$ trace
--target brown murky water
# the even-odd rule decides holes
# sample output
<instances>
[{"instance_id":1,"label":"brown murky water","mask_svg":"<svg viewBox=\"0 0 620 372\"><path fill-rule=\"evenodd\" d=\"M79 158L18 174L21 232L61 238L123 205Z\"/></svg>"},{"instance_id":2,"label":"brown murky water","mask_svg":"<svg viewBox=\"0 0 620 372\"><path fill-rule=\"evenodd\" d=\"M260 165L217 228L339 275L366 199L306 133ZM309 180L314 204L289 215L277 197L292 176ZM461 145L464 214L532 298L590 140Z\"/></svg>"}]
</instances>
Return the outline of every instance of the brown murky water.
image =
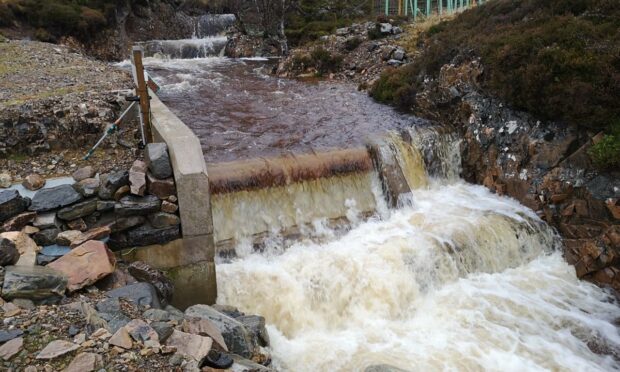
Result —
<instances>
[{"instance_id":1,"label":"brown murky water","mask_svg":"<svg viewBox=\"0 0 620 372\"><path fill-rule=\"evenodd\" d=\"M269 73L275 63L264 60L234 60L223 58L212 58L163 60L148 58L146 64L148 70L162 86L162 91L158 93L163 102L199 136L207 162L217 162L290 153L306 153L314 151L363 145L369 138L383 134L390 130L408 127L422 120L415 117L399 113L390 108L375 102L363 92L358 92L355 86L331 82L317 82L311 83L273 77Z\"/></svg>"}]
</instances>

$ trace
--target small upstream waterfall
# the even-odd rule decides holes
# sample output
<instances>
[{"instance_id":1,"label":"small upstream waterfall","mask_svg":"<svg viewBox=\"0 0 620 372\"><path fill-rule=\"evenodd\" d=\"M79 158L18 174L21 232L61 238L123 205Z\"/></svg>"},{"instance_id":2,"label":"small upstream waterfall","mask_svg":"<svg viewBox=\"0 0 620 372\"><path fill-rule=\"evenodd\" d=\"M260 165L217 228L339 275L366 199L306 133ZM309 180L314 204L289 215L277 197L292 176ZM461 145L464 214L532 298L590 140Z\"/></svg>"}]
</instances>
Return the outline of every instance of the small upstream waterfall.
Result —
<instances>
[{"instance_id":1,"label":"small upstream waterfall","mask_svg":"<svg viewBox=\"0 0 620 372\"><path fill-rule=\"evenodd\" d=\"M620 311L614 299L602 289L577 279L573 268L566 264L558 250L559 240L553 231L530 210L513 200L492 194L484 188L459 181L458 139L426 130L413 130L403 135L393 135L386 141L412 190L405 203L356 224L346 233L321 240L301 239L285 249L278 245L218 264L218 303L238 305L240 310L265 316L272 343L271 350L275 368L287 371L363 371L367 366L385 363L410 371L459 370L523 371L528 370L578 371L619 370L620 366L612 356L620 347L620 338L615 323L620 316ZM317 185L305 203L309 210L320 209L325 203L345 205L353 202L370 207L377 202L377 193L361 182L372 183L375 177L370 172L368 177L356 179L352 188L344 182L334 196L317 196L332 189ZM254 220L261 208L254 204L246 217Z\"/></svg>"},{"instance_id":2,"label":"small upstream waterfall","mask_svg":"<svg viewBox=\"0 0 620 372\"><path fill-rule=\"evenodd\" d=\"M193 18L194 30L192 38L188 39L172 40L153 40L141 43L147 57L153 57L163 59L187 59L204 58L214 56L221 56L223 52L228 40L224 33L228 27L234 24L236 17L232 14L211 14Z\"/></svg>"}]
</instances>

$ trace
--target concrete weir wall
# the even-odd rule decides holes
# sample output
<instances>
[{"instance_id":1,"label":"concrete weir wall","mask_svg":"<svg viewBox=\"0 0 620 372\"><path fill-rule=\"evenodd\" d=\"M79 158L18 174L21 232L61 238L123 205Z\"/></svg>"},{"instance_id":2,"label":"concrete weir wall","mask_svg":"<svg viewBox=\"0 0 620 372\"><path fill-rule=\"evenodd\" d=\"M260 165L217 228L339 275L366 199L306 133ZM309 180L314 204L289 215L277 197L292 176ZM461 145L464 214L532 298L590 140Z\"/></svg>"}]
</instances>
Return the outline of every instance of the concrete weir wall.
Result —
<instances>
[{"instance_id":1,"label":"concrete weir wall","mask_svg":"<svg viewBox=\"0 0 620 372\"><path fill-rule=\"evenodd\" d=\"M181 308L197 303L211 304L215 302L217 294L214 256L215 252L213 236L213 226L210 201L209 182L206 165L199 140L193 132L158 99L155 93L151 91L152 132L155 142L163 142L167 144L174 173L183 238L166 244L136 248L123 254L129 261L140 260L166 272L175 284L175 294L173 302Z\"/></svg>"}]
</instances>

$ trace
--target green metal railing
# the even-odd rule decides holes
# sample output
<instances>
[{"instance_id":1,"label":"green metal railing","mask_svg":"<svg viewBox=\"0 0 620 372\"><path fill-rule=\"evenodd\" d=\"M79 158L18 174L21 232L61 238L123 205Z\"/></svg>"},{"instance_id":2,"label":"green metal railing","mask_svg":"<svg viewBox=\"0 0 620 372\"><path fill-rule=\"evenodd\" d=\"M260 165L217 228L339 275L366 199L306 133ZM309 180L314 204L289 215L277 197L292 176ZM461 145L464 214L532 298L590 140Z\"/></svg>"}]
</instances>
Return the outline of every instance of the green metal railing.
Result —
<instances>
[{"instance_id":1,"label":"green metal railing","mask_svg":"<svg viewBox=\"0 0 620 372\"><path fill-rule=\"evenodd\" d=\"M440 15L454 13L476 5L480 5L488 0L375 0L375 11L378 13L383 13L388 16L393 15L412 16L416 21L418 16L430 17L434 12Z\"/></svg>"}]
</instances>

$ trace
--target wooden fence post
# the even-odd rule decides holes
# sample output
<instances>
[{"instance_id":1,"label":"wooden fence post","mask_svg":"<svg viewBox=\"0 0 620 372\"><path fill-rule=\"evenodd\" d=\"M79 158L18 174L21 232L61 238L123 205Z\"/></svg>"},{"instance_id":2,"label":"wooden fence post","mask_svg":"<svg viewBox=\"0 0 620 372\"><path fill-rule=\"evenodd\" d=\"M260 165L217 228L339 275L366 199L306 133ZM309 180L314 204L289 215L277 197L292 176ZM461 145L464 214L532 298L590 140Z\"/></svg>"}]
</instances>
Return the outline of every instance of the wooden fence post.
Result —
<instances>
[{"instance_id":1,"label":"wooden fence post","mask_svg":"<svg viewBox=\"0 0 620 372\"><path fill-rule=\"evenodd\" d=\"M153 141L152 135L150 117L150 104L147 83L145 77L144 68L142 59L143 55L143 49L139 46L134 46L132 52L134 71L134 77L136 85L136 92L140 99L140 113L142 117L144 128L145 145Z\"/></svg>"}]
</instances>

